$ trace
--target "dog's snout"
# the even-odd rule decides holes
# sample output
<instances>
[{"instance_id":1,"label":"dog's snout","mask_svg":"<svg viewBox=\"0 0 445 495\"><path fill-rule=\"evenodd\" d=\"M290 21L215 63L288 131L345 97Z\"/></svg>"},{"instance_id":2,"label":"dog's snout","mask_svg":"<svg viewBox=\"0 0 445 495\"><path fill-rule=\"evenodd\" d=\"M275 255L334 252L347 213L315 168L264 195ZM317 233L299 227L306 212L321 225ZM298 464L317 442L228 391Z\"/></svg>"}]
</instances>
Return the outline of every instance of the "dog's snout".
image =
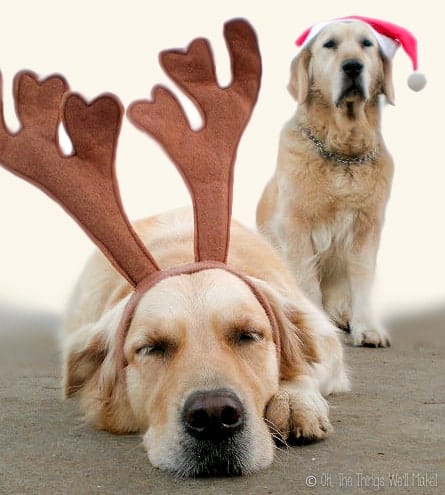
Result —
<instances>
[{"instance_id":1,"label":"dog's snout","mask_svg":"<svg viewBox=\"0 0 445 495\"><path fill-rule=\"evenodd\" d=\"M209 391L201 391L195 392L189 396L184 405L183 412L183 421L187 432L192 436L200 440L207 440L216 441L226 439L242 428L244 424L244 412L243 407L238 397L232 391L225 389L220 389Z\"/></svg>"},{"instance_id":2,"label":"dog's snout","mask_svg":"<svg viewBox=\"0 0 445 495\"><path fill-rule=\"evenodd\" d=\"M364 66L363 63L358 60L354 59L350 59L345 61L344 61L342 65L342 69L345 74L352 79L356 78L360 75L362 71Z\"/></svg>"}]
</instances>

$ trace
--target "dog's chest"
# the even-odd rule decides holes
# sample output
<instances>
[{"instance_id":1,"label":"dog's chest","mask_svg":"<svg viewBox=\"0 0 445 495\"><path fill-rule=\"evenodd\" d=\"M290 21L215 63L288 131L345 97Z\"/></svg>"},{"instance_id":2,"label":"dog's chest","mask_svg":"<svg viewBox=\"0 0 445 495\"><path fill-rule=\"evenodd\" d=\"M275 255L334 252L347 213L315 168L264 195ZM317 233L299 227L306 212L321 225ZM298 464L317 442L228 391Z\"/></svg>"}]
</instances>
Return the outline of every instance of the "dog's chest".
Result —
<instances>
[{"instance_id":1,"label":"dog's chest","mask_svg":"<svg viewBox=\"0 0 445 495\"><path fill-rule=\"evenodd\" d=\"M296 131L293 127L283 131L279 157L280 171L283 177L279 181L281 189L288 190L298 204L297 208L303 208L305 214L310 216L311 212L317 217L329 215L330 211L336 212L340 210L373 208L375 204L382 200L387 194L390 183L390 172L388 165L389 158L386 153L379 154L378 158L361 163L344 164L338 161L327 159L321 156L317 148L308 140L295 135Z\"/></svg>"},{"instance_id":2,"label":"dog's chest","mask_svg":"<svg viewBox=\"0 0 445 495\"><path fill-rule=\"evenodd\" d=\"M343 205L345 208L363 206L371 197L378 178L378 172L372 164L359 164L346 166L341 164L337 164L327 163L323 161L320 165L319 171L315 171L315 175L321 175L319 183L323 185L325 197L329 201L334 201L337 206Z\"/></svg>"},{"instance_id":3,"label":"dog's chest","mask_svg":"<svg viewBox=\"0 0 445 495\"><path fill-rule=\"evenodd\" d=\"M293 181L297 189L295 196L297 208L304 208L306 215L315 218L328 218L341 212L353 210L367 210L374 209L375 205L380 202L387 189L384 177L378 164L365 164L346 166L339 164L335 164L321 160L312 162L305 170L300 169Z\"/></svg>"},{"instance_id":4,"label":"dog's chest","mask_svg":"<svg viewBox=\"0 0 445 495\"><path fill-rule=\"evenodd\" d=\"M369 166L357 166L347 169L339 165L332 168L319 182L320 186L317 197L313 202L312 229L311 237L315 253L323 253L331 249L342 251L348 251L352 248L356 231L359 223L363 223L363 217L373 216L378 198L378 189L374 170Z\"/></svg>"},{"instance_id":5,"label":"dog's chest","mask_svg":"<svg viewBox=\"0 0 445 495\"><path fill-rule=\"evenodd\" d=\"M316 254L320 254L325 252L332 248L344 250L348 250L352 247L354 239L354 227L356 220L357 214L352 211L344 211L331 218L327 219L314 225L311 234L311 239L315 255Z\"/></svg>"}]
</instances>

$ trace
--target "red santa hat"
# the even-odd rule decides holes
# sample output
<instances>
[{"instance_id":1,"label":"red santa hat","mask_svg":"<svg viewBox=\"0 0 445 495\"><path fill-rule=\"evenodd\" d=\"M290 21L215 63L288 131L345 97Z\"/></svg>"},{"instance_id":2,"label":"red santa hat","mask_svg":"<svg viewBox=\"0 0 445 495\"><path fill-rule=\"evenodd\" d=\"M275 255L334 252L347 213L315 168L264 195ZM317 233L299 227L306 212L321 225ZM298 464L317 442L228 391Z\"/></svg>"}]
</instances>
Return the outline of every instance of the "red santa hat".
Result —
<instances>
[{"instance_id":1,"label":"red santa hat","mask_svg":"<svg viewBox=\"0 0 445 495\"><path fill-rule=\"evenodd\" d=\"M395 24L386 21L360 16L353 15L322 22L316 24L302 33L296 41L296 45L303 47L307 45L321 30L329 24L340 21L352 21L357 20L368 24L376 37L380 48L387 58L391 59L394 55L398 47L401 46L412 61L413 71L408 78L408 86L415 91L420 91L426 86L426 76L422 73L418 72L417 41L411 32L404 28Z\"/></svg>"}]
</instances>

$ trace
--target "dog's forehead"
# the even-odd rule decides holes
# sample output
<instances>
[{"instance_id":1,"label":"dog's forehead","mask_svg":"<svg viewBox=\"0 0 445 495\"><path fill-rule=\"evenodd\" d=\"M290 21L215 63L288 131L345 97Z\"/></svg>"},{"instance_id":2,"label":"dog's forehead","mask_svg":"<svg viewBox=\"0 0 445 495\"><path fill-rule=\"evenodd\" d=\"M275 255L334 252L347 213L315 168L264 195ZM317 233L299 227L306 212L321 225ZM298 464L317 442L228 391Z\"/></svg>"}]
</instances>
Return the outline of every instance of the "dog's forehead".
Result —
<instances>
[{"instance_id":1,"label":"dog's forehead","mask_svg":"<svg viewBox=\"0 0 445 495\"><path fill-rule=\"evenodd\" d=\"M329 38L334 38L338 41L345 39L354 39L362 37L368 37L376 42L376 39L373 31L368 24L360 21L339 21L337 22L333 22L324 27L317 36L315 41L323 43L325 41Z\"/></svg>"},{"instance_id":2,"label":"dog's forehead","mask_svg":"<svg viewBox=\"0 0 445 495\"><path fill-rule=\"evenodd\" d=\"M179 319L191 321L199 315L210 316L214 314L225 314L238 313L242 311L251 309L260 314L264 313L260 303L247 284L238 277L224 270L218 269L211 269L189 274L177 275L163 280L148 290L141 299L136 309L133 320L134 322L154 321L173 322Z\"/></svg>"}]
</instances>

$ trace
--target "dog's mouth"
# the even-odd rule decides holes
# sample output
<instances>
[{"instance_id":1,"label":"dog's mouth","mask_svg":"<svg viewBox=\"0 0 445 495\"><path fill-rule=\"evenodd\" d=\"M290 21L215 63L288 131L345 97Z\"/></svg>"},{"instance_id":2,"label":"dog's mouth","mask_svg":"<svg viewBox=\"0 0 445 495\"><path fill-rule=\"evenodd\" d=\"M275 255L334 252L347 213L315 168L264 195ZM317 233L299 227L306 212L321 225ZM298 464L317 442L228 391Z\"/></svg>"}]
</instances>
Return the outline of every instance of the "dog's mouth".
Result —
<instances>
[{"instance_id":1,"label":"dog's mouth","mask_svg":"<svg viewBox=\"0 0 445 495\"><path fill-rule=\"evenodd\" d=\"M234 476L243 474L245 470L247 446L246 444L247 416L245 408L235 392L227 388L221 388L212 390L198 390L190 394L184 404L181 416L181 424L183 431L183 436L181 443L183 461L179 471L185 476Z\"/></svg>"},{"instance_id":2,"label":"dog's mouth","mask_svg":"<svg viewBox=\"0 0 445 495\"><path fill-rule=\"evenodd\" d=\"M223 441L218 442L206 441L201 440L197 441L187 438L181 442L182 452L182 461L178 467L177 474L182 477L199 477L240 476L245 474L249 471L247 466L248 462L247 458L248 446L243 434L237 434Z\"/></svg>"},{"instance_id":3,"label":"dog's mouth","mask_svg":"<svg viewBox=\"0 0 445 495\"><path fill-rule=\"evenodd\" d=\"M343 102L348 102L356 100L362 101L366 100L366 94L361 79L355 79L345 78L342 89L335 103L338 108Z\"/></svg>"},{"instance_id":4,"label":"dog's mouth","mask_svg":"<svg viewBox=\"0 0 445 495\"><path fill-rule=\"evenodd\" d=\"M153 426L149 427L144 437L144 443L150 460L155 467L167 470L179 478L228 477L247 475L269 465L273 458L273 442L265 422L243 403L234 392L227 388L193 391L178 410L175 428L157 430Z\"/></svg>"}]
</instances>

